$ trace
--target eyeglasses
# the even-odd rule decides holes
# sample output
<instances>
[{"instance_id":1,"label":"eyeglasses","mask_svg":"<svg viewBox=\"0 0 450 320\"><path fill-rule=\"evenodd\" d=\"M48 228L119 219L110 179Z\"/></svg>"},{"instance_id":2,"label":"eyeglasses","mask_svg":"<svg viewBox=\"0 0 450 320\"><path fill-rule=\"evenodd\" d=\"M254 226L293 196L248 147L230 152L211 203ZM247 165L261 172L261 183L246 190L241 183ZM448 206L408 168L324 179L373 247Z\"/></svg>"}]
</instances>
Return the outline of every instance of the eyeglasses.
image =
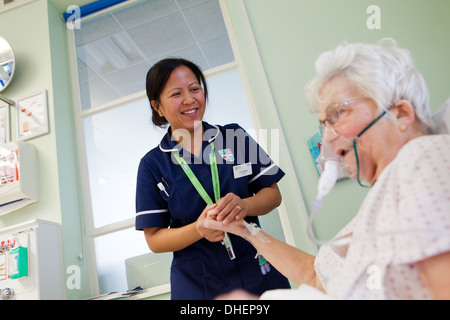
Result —
<instances>
[{"instance_id":1,"label":"eyeglasses","mask_svg":"<svg viewBox=\"0 0 450 320\"><path fill-rule=\"evenodd\" d=\"M350 111L350 108L347 107L351 105L362 101L368 100L371 98L364 97L366 98L362 98L346 101L341 102L337 104L328 106L325 115L326 115L325 120L321 120L319 126L321 132L323 133L326 127L332 126L336 124L341 120L342 116L345 112Z\"/></svg>"}]
</instances>

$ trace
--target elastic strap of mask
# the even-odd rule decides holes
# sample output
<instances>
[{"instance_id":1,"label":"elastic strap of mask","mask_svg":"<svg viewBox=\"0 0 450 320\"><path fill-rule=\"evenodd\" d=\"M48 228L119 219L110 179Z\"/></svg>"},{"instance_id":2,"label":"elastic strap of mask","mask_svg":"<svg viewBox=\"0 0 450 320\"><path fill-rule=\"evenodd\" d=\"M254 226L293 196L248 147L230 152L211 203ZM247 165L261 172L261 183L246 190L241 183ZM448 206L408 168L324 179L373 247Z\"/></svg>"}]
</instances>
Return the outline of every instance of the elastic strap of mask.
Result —
<instances>
[{"instance_id":1,"label":"elastic strap of mask","mask_svg":"<svg viewBox=\"0 0 450 320\"><path fill-rule=\"evenodd\" d=\"M361 131L353 141L353 145L356 159L357 171L357 178L358 184L362 187L366 188L370 188L370 186L365 185L361 182L360 177L360 169L359 158L358 156L356 143L358 138L377 122L380 119L388 112L386 111L384 111L376 118L364 129Z\"/></svg>"},{"instance_id":2,"label":"elastic strap of mask","mask_svg":"<svg viewBox=\"0 0 450 320\"><path fill-rule=\"evenodd\" d=\"M358 138L364 133L380 119L388 112L386 111L383 112L376 118L364 129L357 135L357 139ZM356 138L355 139L356 141Z\"/></svg>"}]
</instances>

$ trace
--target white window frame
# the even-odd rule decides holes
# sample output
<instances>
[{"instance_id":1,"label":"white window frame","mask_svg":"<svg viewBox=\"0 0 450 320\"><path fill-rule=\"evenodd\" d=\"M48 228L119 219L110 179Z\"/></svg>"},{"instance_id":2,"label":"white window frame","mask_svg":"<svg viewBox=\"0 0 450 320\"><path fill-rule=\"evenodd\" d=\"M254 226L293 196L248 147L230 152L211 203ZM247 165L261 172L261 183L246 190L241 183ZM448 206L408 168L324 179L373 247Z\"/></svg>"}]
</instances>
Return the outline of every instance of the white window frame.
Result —
<instances>
[{"instance_id":1,"label":"white window frame","mask_svg":"<svg viewBox=\"0 0 450 320\"><path fill-rule=\"evenodd\" d=\"M131 95L114 100L102 105L83 110L81 102L75 36L74 29L67 28L67 33L74 112L74 117L80 168L83 203L88 265L89 265L90 291L92 295L99 295L99 288L94 238L135 227L135 218L130 218L114 223L99 227L94 226L87 160L83 120L95 114L111 110L142 99L147 99L145 90ZM243 89L247 99L250 114L256 131L261 128L260 121L249 84L248 78L242 61L227 5L226 0L219 0L222 13L235 59L233 62L204 71L205 79L231 71L237 70L241 78ZM258 60L260 68L259 72L264 75L264 82L270 98L270 104L275 117L274 119L280 132L280 145L290 166L282 169L288 174L295 176L294 170L289 155L285 152L287 149L286 144L267 82L255 41L253 45L255 58ZM286 208L282 202L278 210L286 242L293 245L294 240L289 224ZM164 293L170 292L170 284L144 290L140 297L148 297ZM239 0L242 13L247 20L249 36L254 40L243 0ZM304 209L304 204L297 183L296 184L297 195ZM117 8L116 6L95 15Z\"/></svg>"}]
</instances>

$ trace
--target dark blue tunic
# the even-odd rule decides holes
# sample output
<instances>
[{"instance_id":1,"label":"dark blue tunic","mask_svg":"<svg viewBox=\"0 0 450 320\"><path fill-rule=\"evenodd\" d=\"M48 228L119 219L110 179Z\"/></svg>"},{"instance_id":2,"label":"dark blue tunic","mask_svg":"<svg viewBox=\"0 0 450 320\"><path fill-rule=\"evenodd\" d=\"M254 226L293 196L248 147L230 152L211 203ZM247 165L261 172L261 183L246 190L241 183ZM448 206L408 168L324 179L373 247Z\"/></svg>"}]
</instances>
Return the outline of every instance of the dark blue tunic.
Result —
<instances>
[{"instance_id":1,"label":"dark blue tunic","mask_svg":"<svg viewBox=\"0 0 450 320\"><path fill-rule=\"evenodd\" d=\"M242 198L247 198L279 181L284 175L283 171L276 165L243 128L236 124L231 124L224 126L212 126L203 121L205 131L201 157L197 157L188 152L172 141L170 128L158 147L154 148L142 158L138 170L136 200L136 230L154 227L175 228L184 226L196 221L206 205L174 158L171 153L175 150L184 158L210 197L214 200L214 195L209 160L209 154L211 150L210 141L214 141L222 197L231 192ZM258 295L267 290L282 288L289 288L289 282L274 267L267 275L262 275L258 262L255 258L256 252L252 245L242 238L229 234L237 258L231 261L224 246L219 242L212 242L202 239L182 250L175 252L171 270L171 299L213 299L218 295L239 288ZM251 174L236 179L233 172L237 165L251 163ZM245 221L259 223L257 217L246 217ZM161 191L156 185L161 182L165 184L165 191Z\"/></svg>"}]
</instances>

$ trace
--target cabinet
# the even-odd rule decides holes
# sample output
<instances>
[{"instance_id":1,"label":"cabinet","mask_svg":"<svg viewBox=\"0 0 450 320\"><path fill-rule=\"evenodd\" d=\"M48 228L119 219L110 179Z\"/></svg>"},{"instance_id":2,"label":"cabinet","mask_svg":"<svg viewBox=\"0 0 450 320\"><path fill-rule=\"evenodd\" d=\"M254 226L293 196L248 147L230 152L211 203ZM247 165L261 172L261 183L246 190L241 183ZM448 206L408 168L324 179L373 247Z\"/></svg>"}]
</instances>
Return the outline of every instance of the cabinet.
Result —
<instances>
[{"instance_id":1,"label":"cabinet","mask_svg":"<svg viewBox=\"0 0 450 320\"><path fill-rule=\"evenodd\" d=\"M3 229L0 229L0 244L4 244L0 254L0 290L7 288L12 289L13 294L12 299L23 300L45 300L64 299L64 279L60 231L60 225L56 223L43 220L38 219L21 224ZM26 273L22 272L14 277L9 276L10 269L10 264L16 261L10 259L17 259L17 256L9 255L12 250L19 247L23 249L14 251L14 253L20 251L22 255L26 253L26 261L28 268ZM23 268L23 261L20 267Z\"/></svg>"}]
</instances>

